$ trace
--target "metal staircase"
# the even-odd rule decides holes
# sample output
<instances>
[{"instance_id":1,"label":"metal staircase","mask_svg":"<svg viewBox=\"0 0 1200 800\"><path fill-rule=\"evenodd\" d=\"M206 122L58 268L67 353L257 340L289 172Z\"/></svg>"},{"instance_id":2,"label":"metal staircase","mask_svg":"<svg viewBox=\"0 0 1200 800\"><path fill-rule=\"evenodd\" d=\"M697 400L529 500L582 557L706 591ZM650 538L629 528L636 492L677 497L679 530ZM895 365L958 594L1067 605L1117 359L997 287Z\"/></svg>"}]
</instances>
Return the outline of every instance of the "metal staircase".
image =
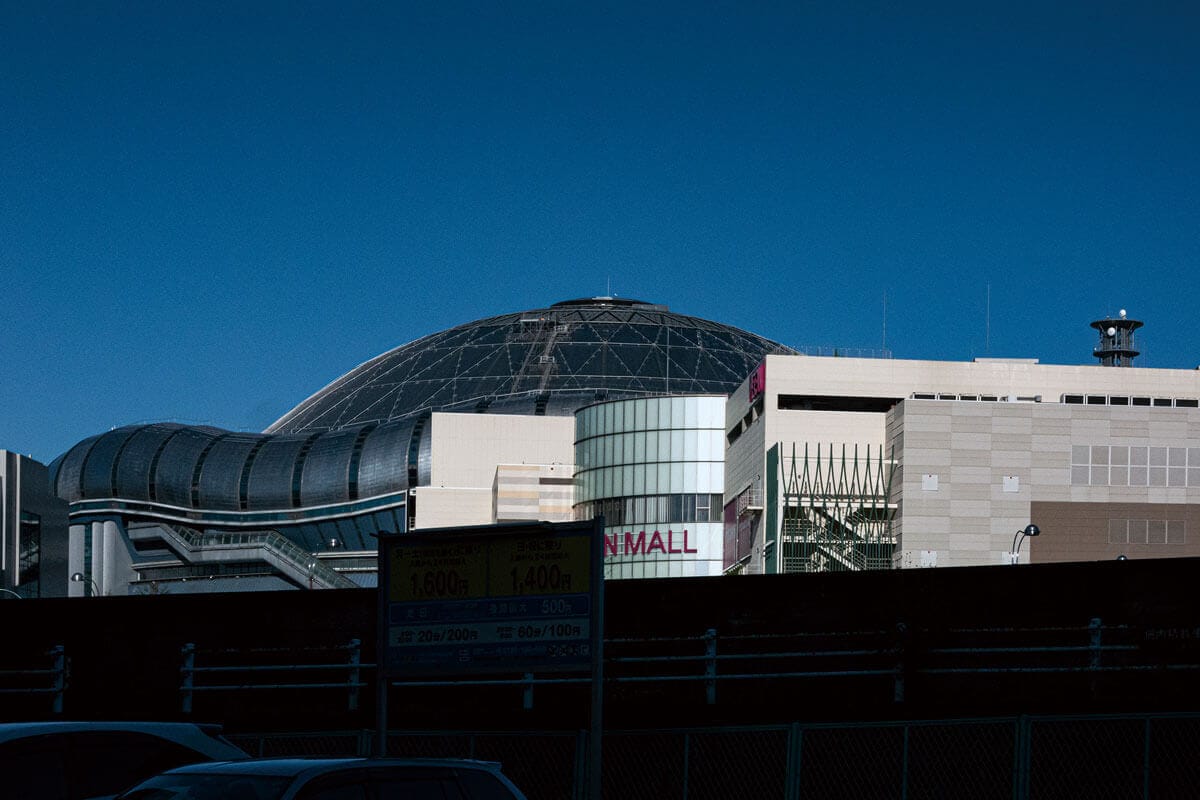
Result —
<instances>
[{"instance_id":1,"label":"metal staircase","mask_svg":"<svg viewBox=\"0 0 1200 800\"><path fill-rule=\"evenodd\" d=\"M826 451L818 445L812 452L806 444L803 456L798 457L793 444L791 459L780 459L781 510L781 571L786 572L854 571L891 568L895 540L891 529L897 506L889 501L893 458L885 457L882 445L876 450L868 446L862 454L856 445L851 452L844 444L839 454L832 444Z\"/></svg>"},{"instance_id":2,"label":"metal staircase","mask_svg":"<svg viewBox=\"0 0 1200 800\"><path fill-rule=\"evenodd\" d=\"M225 562L263 562L297 585L312 589L359 588L358 584L339 573L277 531L203 533L177 525L161 523L152 528L140 528L130 531L131 539L159 538L187 564L217 564Z\"/></svg>"}]
</instances>

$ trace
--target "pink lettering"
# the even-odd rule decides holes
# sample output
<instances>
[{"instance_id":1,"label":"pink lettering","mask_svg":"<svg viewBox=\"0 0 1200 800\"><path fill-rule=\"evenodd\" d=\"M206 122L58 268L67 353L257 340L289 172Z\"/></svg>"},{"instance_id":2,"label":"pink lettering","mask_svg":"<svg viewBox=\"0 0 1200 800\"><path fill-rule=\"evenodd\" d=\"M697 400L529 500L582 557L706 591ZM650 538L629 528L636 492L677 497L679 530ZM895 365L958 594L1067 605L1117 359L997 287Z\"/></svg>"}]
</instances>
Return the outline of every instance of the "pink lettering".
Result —
<instances>
[{"instance_id":1,"label":"pink lettering","mask_svg":"<svg viewBox=\"0 0 1200 800\"><path fill-rule=\"evenodd\" d=\"M604 557L623 555L628 556L646 555L656 552L667 554L695 554L699 550L691 544L688 530L676 531L668 529L665 533L657 530L652 531L648 542L645 531L604 534Z\"/></svg>"},{"instance_id":2,"label":"pink lettering","mask_svg":"<svg viewBox=\"0 0 1200 800\"><path fill-rule=\"evenodd\" d=\"M685 529L683 532L683 553L696 553L699 551L695 548L688 548L688 531Z\"/></svg>"}]
</instances>

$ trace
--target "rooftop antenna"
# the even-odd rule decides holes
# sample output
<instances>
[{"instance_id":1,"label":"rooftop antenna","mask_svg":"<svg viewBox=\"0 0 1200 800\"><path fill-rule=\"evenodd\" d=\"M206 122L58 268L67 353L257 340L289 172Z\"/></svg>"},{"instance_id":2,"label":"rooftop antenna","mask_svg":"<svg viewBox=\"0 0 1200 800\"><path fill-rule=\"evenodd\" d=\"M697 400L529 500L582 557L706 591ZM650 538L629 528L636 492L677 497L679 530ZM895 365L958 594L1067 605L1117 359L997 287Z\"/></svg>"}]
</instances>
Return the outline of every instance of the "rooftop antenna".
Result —
<instances>
[{"instance_id":1,"label":"rooftop antenna","mask_svg":"<svg viewBox=\"0 0 1200 800\"><path fill-rule=\"evenodd\" d=\"M986 311L985 334L985 354L990 357L990 281L986 287Z\"/></svg>"},{"instance_id":2,"label":"rooftop antenna","mask_svg":"<svg viewBox=\"0 0 1200 800\"><path fill-rule=\"evenodd\" d=\"M887 294L885 290L883 294L883 308L882 331L882 341L881 350L886 352L887 348Z\"/></svg>"},{"instance_id":3,"label":"rooftop antenna","mask_svg":"<svg viewBox=\"0 0 1200 800\"><path fill-rule=\"evenodd\" d=\"M1126 309L1121 309L1117 317L1109 317L1091 322L1089 326L1099 331L1099 343L1093 350L1094 356L1099 359L1102 366L1133 367L1133 358L1139 355L1134 340L1134 331L1144 325L1141 321L1127 318Z\"/></svg>"}]
</instances>

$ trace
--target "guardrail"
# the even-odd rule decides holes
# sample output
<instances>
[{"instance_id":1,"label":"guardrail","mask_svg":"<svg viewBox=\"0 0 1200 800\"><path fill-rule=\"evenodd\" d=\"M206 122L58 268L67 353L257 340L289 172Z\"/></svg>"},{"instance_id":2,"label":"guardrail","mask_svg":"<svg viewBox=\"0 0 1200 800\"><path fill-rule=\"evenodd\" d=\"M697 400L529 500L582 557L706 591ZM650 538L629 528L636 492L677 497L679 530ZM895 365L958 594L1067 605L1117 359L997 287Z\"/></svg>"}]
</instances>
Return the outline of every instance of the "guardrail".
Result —
<instances>
[{"instance_id":1,"label":"guardrail","mask_svg":"<svg viewBox=\"0 0 1200 800\"><path fill-rule=\"evenodd\" d=\"M695 636L605 639L605 684L695 685L702 688L695 701L711 705L719 703L721 686L750 681L852 679L889 681L895 703L905 701L909 681L916 676L960 675L965 676L1081 674L1095 676L1130 674L1164 675L1200 672L1200 629L1144 628L1126 625L1106 626L1096 617L1085 626L920 629L912 630L902 623L888 629L770 634L720 634L714 628ZM182 647L178 701L183 714L192 714L196 693L290 690L344 691L347 712L360 710L362 689L375 685L369 674L377 665L363 661L362 640L353 638L345 644L299 650L288 648L204 650L192 642ZM0 673L0 694L48 695L55 715L61 714L69 684L70 661L63 646L56 646L27 661L13 661L10 652ZM509 675L471 679L427 679L394 681L399 687L517 686L524 690L524 706L533 708L535 687L588 682L589 677L515 672Z\"/></svg>"},{"instance_id":2,"label":"guardrail","mask_svg":"<svg viewBox=\"0 0 1200 800\"><path fill-rule=\"evenodd\" d=\"M353 639L344 646L309 651L319 656L345 652L345 660L337 663L221 663L205 666L196 666L197 648L194 643L186 643L182 649L180 696L180 711L185 714L192 714L194 693L199 692L233 692L251 690L274 690L339 689L347 691L347 711L356 711L359 707L360 689L371 685L361 680L362 669L375 669L375 664L361 664L362 640ZM279 680L282 675L299 675L305 677L332 672L345 673L345 679L340 681L303 679L291 681ZM253 651L256 657L272 657L284 654L297 654L295 649L266 648ZM225 676L234 678L236 682L220 682L200 683L197 679L206 676ZM243 657L250 655L247 651L228 650L204 655ZM255 681L250 679L262 675L272 676L268 681Z\"/></svg>"},{"instance_id":3,"label":"guardrail","mask_svg":"<svg viewBox=\"0 0 1200 800\"><path fill-rule=\"evenodd\" d=\"M14 694L27 695L48 694L51 699L51 712L56 715L62 715L64 696L67 687L69 663L63 646L59 645L51 648L43 654L49 661L49 667L0 670L0 694ZM43 681L23 680L33 678L49 678L49 685L44 685Z\"/></svg>"}]
</instances>

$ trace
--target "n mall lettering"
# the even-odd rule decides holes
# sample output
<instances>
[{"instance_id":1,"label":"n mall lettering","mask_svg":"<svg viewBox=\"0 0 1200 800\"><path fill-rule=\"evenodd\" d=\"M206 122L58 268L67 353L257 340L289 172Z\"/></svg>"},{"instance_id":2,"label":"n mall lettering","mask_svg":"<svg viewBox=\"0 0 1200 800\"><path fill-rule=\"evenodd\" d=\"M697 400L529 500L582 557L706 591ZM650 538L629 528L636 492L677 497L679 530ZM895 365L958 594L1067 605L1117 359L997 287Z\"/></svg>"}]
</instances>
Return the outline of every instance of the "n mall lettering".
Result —
<instances>
[{"instance_id":1,"label":"n mall lettering","mask_svg":"<svg viewBox=\"0 0 1200 800\"><path fill-rule=\"evenodd\" d=\"M686 529L682 531L669 530L663 532L656 530L650 532L644 531L605 534L605 556L619 556L647 555L657 552L668 554L693 554L698 552L696 548L689 546L689 533Z\"/></svg>"}]
</instances>

